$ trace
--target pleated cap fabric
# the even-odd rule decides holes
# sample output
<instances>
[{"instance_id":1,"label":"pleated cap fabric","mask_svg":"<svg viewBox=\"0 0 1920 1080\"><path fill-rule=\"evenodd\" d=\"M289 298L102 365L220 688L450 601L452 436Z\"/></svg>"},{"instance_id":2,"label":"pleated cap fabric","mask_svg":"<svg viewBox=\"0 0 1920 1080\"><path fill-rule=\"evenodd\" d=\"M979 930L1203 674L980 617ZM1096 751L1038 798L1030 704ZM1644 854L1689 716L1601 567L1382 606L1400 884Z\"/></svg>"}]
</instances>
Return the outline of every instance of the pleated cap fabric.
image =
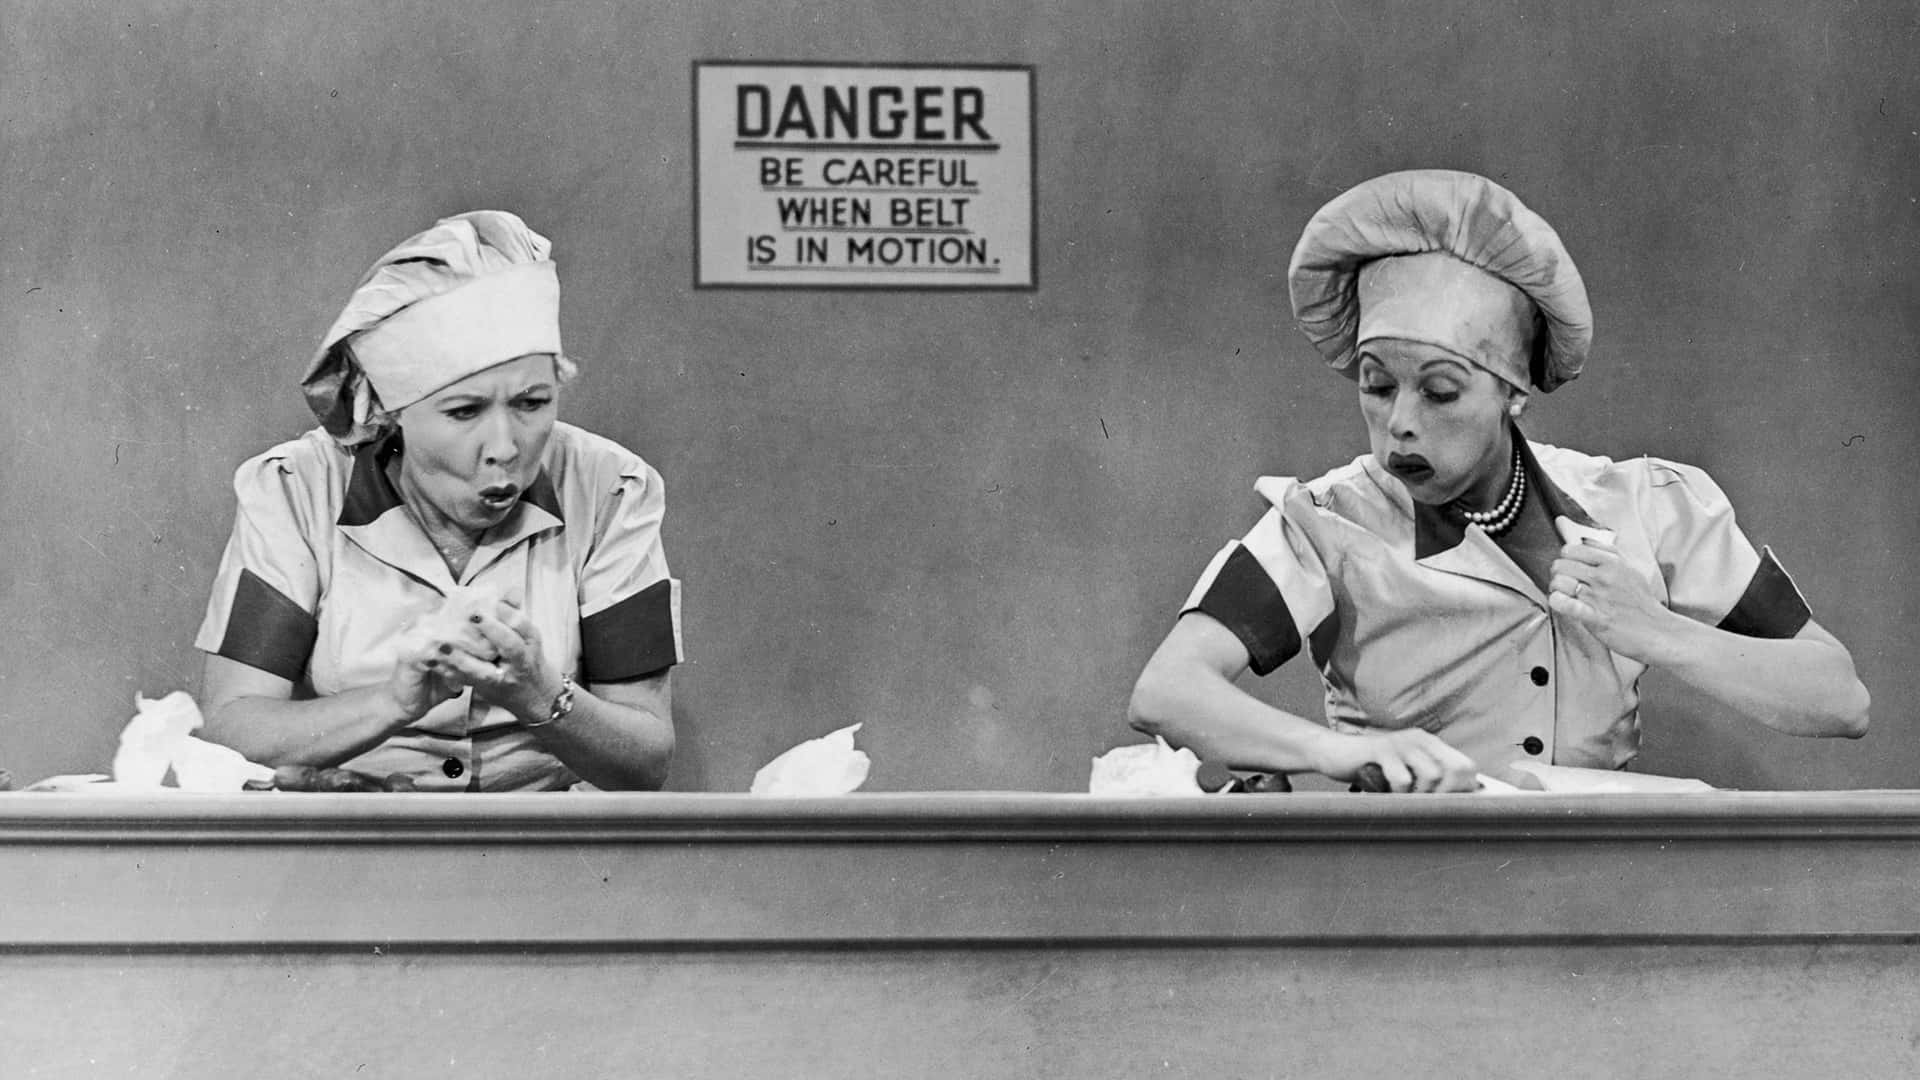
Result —
<instances>
[{"instance_id":1,"label":"pleated cap fabric","mask_svg":"<svg viewBox=\"0 0 1920 1080\"><path fill-rule=\"evenodd\" d=\"M511 212L476 211L445 218L381 256L363 278L324 337L301 380L310 408L335 438L347 438L367 420L369 387L386 410L399 410L471 374L530 353L560 354L558 279L549 241Z\"/></svg>"},{"instance_id":2,"label":"pleated cap fabric","mask_svg":"<svg viewBox=\"0 0 1920 1080\"><path fill-rule=\"evenodd\" d=\"M1299 326L1332 368L1354 379L1360 345L1376 337L1405 337L1449 349L1519 387L1549 392L1579 375L1593 340L1592 313L1581 276L1556 231L1505 188L1476 174L1447 170L1413 170L1382 175L1353 187L1322 207L1304 228L1289 265L1289 295Z\"/></svg>"}]
</instances>

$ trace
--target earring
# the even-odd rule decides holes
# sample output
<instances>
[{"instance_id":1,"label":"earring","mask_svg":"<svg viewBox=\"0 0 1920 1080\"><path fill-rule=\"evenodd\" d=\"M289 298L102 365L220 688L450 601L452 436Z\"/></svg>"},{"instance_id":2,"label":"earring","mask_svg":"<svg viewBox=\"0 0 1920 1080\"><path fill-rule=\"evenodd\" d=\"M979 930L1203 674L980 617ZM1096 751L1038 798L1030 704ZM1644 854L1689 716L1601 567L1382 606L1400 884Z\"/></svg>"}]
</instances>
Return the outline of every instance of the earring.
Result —
<instances>
[{"instance_id":1,"label":"earring","mask_svg":"<svg viewBox=\"0 0 1920 1080\"><path fill-rule=\"evenodd\" d=\"M1518 402L1514 402L1509 407L1510 416L1516 419L1520 417L1523 411L1523 405Z\"/></svg>"}]
</instances>

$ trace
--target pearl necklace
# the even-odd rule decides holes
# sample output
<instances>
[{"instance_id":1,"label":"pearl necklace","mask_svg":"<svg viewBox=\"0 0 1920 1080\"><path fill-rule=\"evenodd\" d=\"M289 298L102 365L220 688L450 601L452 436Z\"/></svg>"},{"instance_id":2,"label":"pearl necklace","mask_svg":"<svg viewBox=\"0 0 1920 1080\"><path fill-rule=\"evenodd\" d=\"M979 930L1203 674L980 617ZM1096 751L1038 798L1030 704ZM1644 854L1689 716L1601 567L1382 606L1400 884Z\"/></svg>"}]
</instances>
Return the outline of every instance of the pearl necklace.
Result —
<instances>
[{"instance_id":1,"label":"pearl necklace","mask_svg":"<svg viewBox=\"0 0 1920 1080\"><path fill-rule=\"evenodd\" d=\"M1465 509L1456 501L1455 508L1467 522L1480 525L1490 537L1497 537L1510 530L1517 520L1525 499L1527 483L1519 447L1516 440L1509 486L1499 504L1487 511L1473 511Z\"/></svg>"}]
</instances>

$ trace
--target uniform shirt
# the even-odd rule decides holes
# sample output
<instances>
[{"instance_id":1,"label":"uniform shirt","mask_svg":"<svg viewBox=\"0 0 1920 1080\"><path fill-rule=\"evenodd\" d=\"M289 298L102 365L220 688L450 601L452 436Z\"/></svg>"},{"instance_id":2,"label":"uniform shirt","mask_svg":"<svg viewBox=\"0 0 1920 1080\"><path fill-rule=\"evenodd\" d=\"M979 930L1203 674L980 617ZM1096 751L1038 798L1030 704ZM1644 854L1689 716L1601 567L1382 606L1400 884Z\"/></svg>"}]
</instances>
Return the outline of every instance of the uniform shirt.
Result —
<instances>
[{"instance_id":1,"label":"uniform shirt","mask_svg":"<svg viewBox=\"0 0 1920 1080\"><path fill-rule=\"evenodd\" d=\"M659 673L682 660L679 583L670 576L662 545L663 480L644 460L612 441L564 423L555 424L541 471L507 518L482 536L459 581L405 507L386 474L385 461L401 449L397 436L349 453L318 429L241 464L234 477L238 512L195 646L295 682L296 696L327 695L388 680L406 628L458 586L484 587L517 604L537 627L548 662L585 684L619 682ZM390 739L342 765L377 777L404 771L421 787L448 790L537 790L569 787L577 779L508 712L467 692L441 704Z\"/></svg>"},{"instance_id":2,"label":"uniform shirt","mask_svg":"<svg viewBox=\"0 0 1920 1080\"><path fill-rule=\"evenodd\" d=\"M1253 672L1264 675L1306 647L1323 678L1328 725L1345 732L1418 726L1433 732L1494 774L1518 758L1594 768L1621 768L1639 748L1637 683L1645 665L1610 651L1593 633L1549 610L1544 591L1477 525L1463 525L1442 509L1415 504L1402 485L1368 455L1310 482L1267 476L1255 485L1271 508L1244 538L1227 545L1209 565L1183 609L1212 615L1245 643ZM1769 550L1758 553L1738 527L1726 497L1703 470L1653 458L1619 462L1522 440L1521 454L1531 491L1568 538L1584 529L1611 530L1620 554L1672 611L1748 636L1793 637L1810 617L1805 602Z\"/></svg>"}]
</instances>

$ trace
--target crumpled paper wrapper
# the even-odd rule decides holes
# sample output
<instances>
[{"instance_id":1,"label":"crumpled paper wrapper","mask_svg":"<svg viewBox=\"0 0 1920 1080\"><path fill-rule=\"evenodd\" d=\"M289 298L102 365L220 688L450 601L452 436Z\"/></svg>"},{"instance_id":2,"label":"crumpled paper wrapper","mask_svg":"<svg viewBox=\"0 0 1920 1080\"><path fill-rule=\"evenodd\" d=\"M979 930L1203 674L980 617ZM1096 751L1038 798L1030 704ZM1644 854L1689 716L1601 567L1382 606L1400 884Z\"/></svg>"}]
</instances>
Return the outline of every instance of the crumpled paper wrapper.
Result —
<instances>
[{"instance_id":1,"label":"crumpled paper wrapper","mask_svg":"<svg viewBox=\"0 0 1920 1080\"><path fill-rule=\"evenodd\" d=\"M871 763L868 755L854 747L854 734L862 725L857 723L823 736L802 742L777 756L756 773L750 788L750 794L776 796L829 796L849 793L860 787L868 776Z\"/></svg>"},{"instance_id":2,"label":"crumpled paper wrapper","mask_svg":"<svg viewBox=\"0 0 1920 1080\"><path fill-rule=\"evenodd\" d=\"M452 644L478 657L487 658L496 650L469 618L475 614L494 614L503 596L488 586L461 586L448 593L437 608L422 613L409 624L403 635L402 652L408 655L424 655L434 652L441 643Z\"/></svg>"},{"instance_id":3,"label":"crumpled paper wrapper","mask_svg":"<svg viewBox=\"0 0 1920 1080\"><path fill-rule=\"evenodd\" d=\"M272 768L252 762L232 748L188 736L175 747L172 760L175 782L183 791L206 792L237 792L243 790L247 780L270 781L275 774Z\"/></svg>"},{"instance_id":4,"label":"crumpled paper wrapper","mask_svg":"<svg viewBox=\"0 0 1920 1080\"><path fill-rule=\"evenodd\" d=\"M1173 796L1205 794L1195 779L1201 761L1188 747L1175 751L1157 735L1153 743L1121 746L1093 759L1088 789L1090 794L1116 796Z\"/></svg>"},{"instance_id":5,"label":"crumpled paper wrapper","mask_svg":"<svg viewBox=\"0 0 1920 1080\"><path fill-rule=\"evenodd\" d=\"M1699 779L1674 777L1609 770L1555 765L1526 761L1517 761L1510 764L1509 769L1534 776L1546 792L1599 793L1679 793L1708 792L1716 789Z\"/></svg>"},{"instance_id":6,"label":"crumpled paper wrapper","mask_svg":"<svg viewBox=\"0 0 1920 1080\"><path fill-rule=\"evenodd\" d=\"M273 769L249 761L233 749L201 740L190 733L202 727L203 717L190 695L178 690L155 701L136 694L136 714L123 730L112 763L112 783L121 789L159 789L171 769L178 789L199 792L239 792L248 780L271 780Z\"/></svg>"},{"instance_id":7,"label":"crumpled paper wrapper","mask_svg":"<svg viewBox=\"0 0 1920 1080\"><path fill-rule=\"evenodd\" d=\"M155 701L136 694L136 715L123 729L111 766L114 783L130 787L160 787L170 768L175 751L203 722L202 715L191 697L183 691L174 691Z\"/></svg>"}]
</instances>

